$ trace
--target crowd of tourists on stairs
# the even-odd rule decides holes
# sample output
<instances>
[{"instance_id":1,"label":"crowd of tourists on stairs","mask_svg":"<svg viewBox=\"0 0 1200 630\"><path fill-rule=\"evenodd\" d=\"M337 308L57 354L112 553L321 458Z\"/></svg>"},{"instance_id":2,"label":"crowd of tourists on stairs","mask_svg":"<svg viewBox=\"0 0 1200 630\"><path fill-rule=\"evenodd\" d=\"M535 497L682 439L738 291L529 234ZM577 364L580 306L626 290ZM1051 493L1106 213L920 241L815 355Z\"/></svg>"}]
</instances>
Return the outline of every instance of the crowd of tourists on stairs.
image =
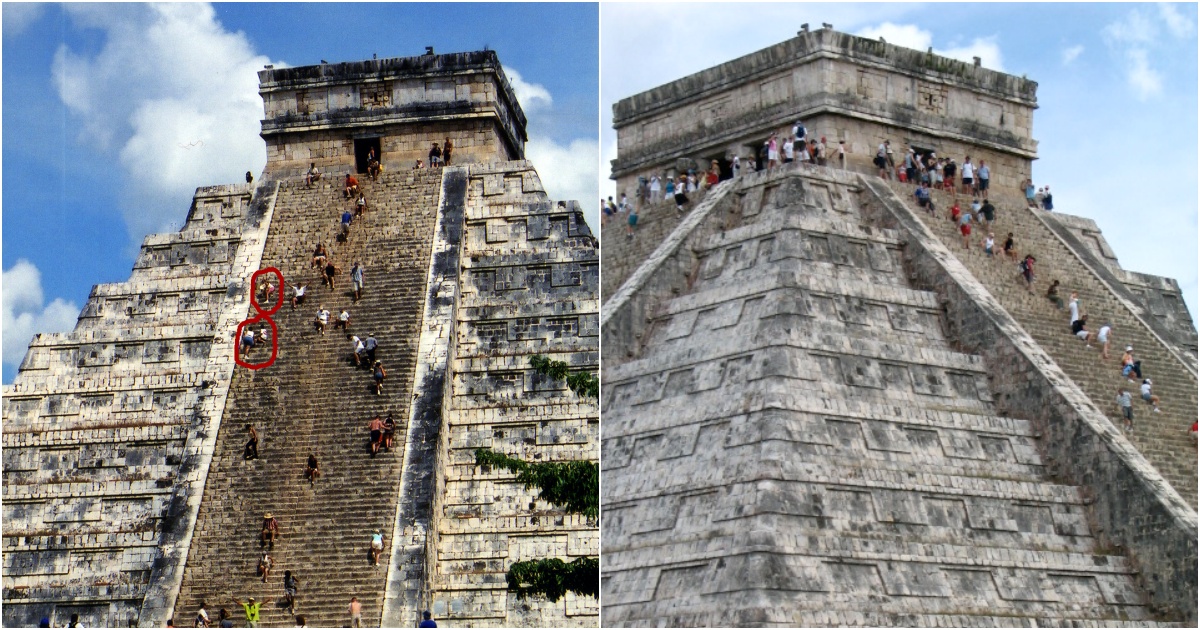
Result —
<instances>
[{"instance_id":1,"label":"crowd of tourists on stairs","mask_svg":"<svg viewBox=\"0 0 1200 630\"><path fill-rule=\"evenodd\" d=\"M996 260L1014 261L1018 259L1013 232L1009 232L1003 245L1003 257L997 256L995 236L991 229L996 217L996 209L987 197L990 176L985 163L981 161L978 169L970 167L970 157L964 161L963 178L964 192L970 190L972 197L970 209L964 212L955 197L948 214L949 220L955 223L961 236L964 249L970 251L972 224L987 228L986 236L979 242L986 257ZM1070 332L1091 349L1093 339L1100 347L1101 362L1111 359L1110 348L1114 333L1112 323L1107 320L1096 332L1089 328L1088 313L1082 313L1077 293L1072 291L1069 302L1065 306L1070 312ZM909 147L899 181L905 182L915 175L916 185L913 196L918 207L936 217L936 211L931 193L932 180L927 175L937 169L922 170L921 160ZM1161 412L1160 399L1153 391L1153 381L1143 375L1141 361L1135 358L1133 346L1127 345L1120 364L1121 375L1139 388L1142 399L1157 413ZM1054 209L1048 186L1035 192L1030 179L1021 184L1031 208ZM1018 279L1032 294L1036 276L1035 271L1036 257L1028 253L1018 264ZM1132 433L1134 413L1129 392L1119 387L1116 403L1124 419L1125 431ZM1060 281L1052 280L1044 295L1059 310L1065 309L1060 293ZM886 142L880 146L880 155L886 155L889 150ZM949 160L950 170L947 181L953 181L953 160ZM1196 433L1194 424L1188 431L1195 439ZM931 152L925 159L936 159Z\"/></svg>"}]
</instances>

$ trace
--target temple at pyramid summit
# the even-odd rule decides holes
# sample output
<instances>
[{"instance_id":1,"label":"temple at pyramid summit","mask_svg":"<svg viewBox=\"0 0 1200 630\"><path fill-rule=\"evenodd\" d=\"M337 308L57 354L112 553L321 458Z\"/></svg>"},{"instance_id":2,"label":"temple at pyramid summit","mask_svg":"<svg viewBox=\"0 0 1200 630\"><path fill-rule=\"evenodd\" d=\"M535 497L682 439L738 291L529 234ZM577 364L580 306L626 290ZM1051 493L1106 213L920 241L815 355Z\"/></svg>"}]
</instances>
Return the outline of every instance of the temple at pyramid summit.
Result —
<instances>
[{"instance_id":1,"label":"temple at pyramid summit","mask_svg":"<svg viewBox=\"0 0 1200 630\"><path fill-rule=\"evenodd\" d=\"M1196 331L1175 280L1124 270L1092 220L1048 209L1019 190L1038 154L1033 125L1037 83L960 61L808 25L787 41L619 101L613 107L618 149L611 176L640 210L635 229L611 221L604 233L602 329L602 623L606 626L1194 627L1197 621L1196 406ZM909 147L933 180L938 158L985 160L993 169L989 194L998 257L1005 233L1017 237L1012 259L1001 263L980 248L980 225L964 250L960 225L948 216L956 201L969 211L972 195L960 178L927 194L935 212L899 177ZM1095 330L1108 321L1116 332L1112 360L1073 335L1068 310L1045 295L1054 278L1064 302L1075 291ZM1157 414L1119 367L1125 345L1131 345L1163 408ZM804 161L800 140L781 150L800 120L810 140L825 138L824 159ZM664 183L712 171L712 181L673 199ZM1137 429L1128 431L1115 396L1119 387L1132 391ZM1017 267L1027 254L1037 258L1031 292ZM774 133L777 154L764 147Z\"/></svg>"},{"instance_id":2,"label":"temple at pyramid summit","mask_svg":"<svg viewBox=\"0 0 1200 630\"><path fill-rule=\"evenodd\" d=\"M532 368L531 358L541 355L591 374L599 367L599 274L597 244L576 201L550 200L534 165L524 159L527 120L494 51L436 54L265 70L259 71L267 165L253 183L198 188L180 232L146 236L128 281L95 285L73 332L35 335L13 383L3 390L3 625L66 624L75 614L89 627L192 625L203 605L214 626L223 607L239 626L247 619L240 603L255 597L263 627L295 627L297 614L313 627L349 627L355 598L365 627L416 627L425 611L445 626L597 626L598 598L569 591L555 602L537 594L522 599L508 589L506 573L516 562L598 556L599 522L544 500L506 469L476 466L479 447L530 462L599 461L599 402ZM300 580L295 610L284 599L285 570ZM347 175L354 175L366 207L346 192ZM435 142L446 164L429 160ZM322 177L308 182L312 164Z\"/></svg>"}]
</instances>

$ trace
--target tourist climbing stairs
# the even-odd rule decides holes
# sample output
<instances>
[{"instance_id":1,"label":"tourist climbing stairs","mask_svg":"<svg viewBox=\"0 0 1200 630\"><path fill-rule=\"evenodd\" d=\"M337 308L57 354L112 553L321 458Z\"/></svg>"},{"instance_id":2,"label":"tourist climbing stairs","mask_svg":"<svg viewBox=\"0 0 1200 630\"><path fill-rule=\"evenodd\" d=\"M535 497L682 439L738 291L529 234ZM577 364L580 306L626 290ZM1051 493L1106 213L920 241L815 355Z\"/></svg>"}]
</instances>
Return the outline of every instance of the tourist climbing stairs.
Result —
<instances>
[{"instance_id":1,"label":"tourist climbing stairs","mask_svg":"<svg viewBox=\"0 0 1200 630\"><path fill-rule=\"evenodd\" d=\"M1122 426L1123 418L1115 403L1118 388L1126 388L1134 398L1135 429L1125 435L1193 508L1197 501L1197 460L1194 442L1187 432L1197 417L1197 377L1163 344L1037 216L1046 211L1029 208L1023 193L993 190L989 195L996 210L996 221L991 230L995 237L997 256L988 259L981 244L989 231L979 224L974 224L969 248L964 248L959 229L948 219L953 196L945 191L933 194L937 217L916 207L912 186L892 181L892 187L947 246L1113 422L1115 426ZM1059 295L1066 304L1072 291L1078 293L1082 313L1088 314L1088 329L1096 333L1106 321L1113 325L1109 360L1103 360L1096 340L1088 347L1071 333L1068 309L1059 310L1045 295L1049 283L1059 280ZM1120 374L1120 359L1125 346L1133 345L1136 358L1142 361L1143 375L1152 380L1154 393L1161 398L1161 414L1140 399L1140 382L1130 382ZM1012 231L1018 257L1034 255L1036 278L1031 294L1020 276L1017 261L1005 259L1001 248L1008 233ZM970 194L956 197L963 211L970 211Z\"/></svg>"},{"instance_id":2,"label":"tourist climbing stairs","mask_svg":"<svg viewBox=\"0 0 1200 630\"><path fill-rule=\"evenodd\" d=\"M364 625L378 627L388 573L418 337L424 305L429 256L440 190L441 169L385 173L377 182L360 175L368 205L365 216L355 219L347 239L340 239L340 215L354 204L343 196L340 178L330 177L310 188L301 180L282 181L261 267L278 267L288 286L285 303L273 316L278 328L278 352L274 364L259 370L236 368L175 613L176 625L190 625L201 602L206 600L211 618L224 606L241 625L243 611L231 601L254 596L262 605L262 626L291 627L296 623L283 604L283 574L288 569L300 580L297 613L314 627L341 627L351 622L347 609L352 596L362 603ZM353 366L350 334L365 338L372 332L379 343L377 355L388 371L381 396L376 394L370 369ZM368 421L376 414L392 414L397 422L395 449L372 456L369 449ZM266 511L279 521L282 535L268 552L276 562L265 585L255 572L261 553L259 531ZM338 268L335 291L323 285L311 261L316 244L323 243ZM255 426L260 439L258 459L244 460L245 424ZM356 261L365 266L365 288L360 301L354 301L349 271ZM384 532L384 549L379 567L369 561L370 536L376 529ZM311 487L304 474L309 453L319 458L321 476ZM294 310L290 303L292 285L308 285L306 302ZM314 326L316 311L322 306L330 312L330 325L322 336ZM343 307L352 315L349 332L334 327ZM259 363L269 360L270 346L252 351L247 361Z\"/></svg>"},{"instance_id":3,"label":"tourist climbing stairs","mask_svg":"<svg viewBox=\"0 0 1200 630\"><path fill-rule=\"evenodd\" d=\"M902 234L868 225L858 211L874 199L850 178L821 170L797 184L787 173L749 176L710 221L738 212L741 222L696 244L698 262L689 287L659 307L641 356L607 369L604 393L603 523L604 619L605 625L862 626L1152 626L1160 623L1143 603L1132 562L1092 538L1083 490L1051 480L1038 452L1036 431L1028 420L997 412L981 357L960 353L947 335L936 293L910 286L904 270Z\"/></svg>"}]
</instances>

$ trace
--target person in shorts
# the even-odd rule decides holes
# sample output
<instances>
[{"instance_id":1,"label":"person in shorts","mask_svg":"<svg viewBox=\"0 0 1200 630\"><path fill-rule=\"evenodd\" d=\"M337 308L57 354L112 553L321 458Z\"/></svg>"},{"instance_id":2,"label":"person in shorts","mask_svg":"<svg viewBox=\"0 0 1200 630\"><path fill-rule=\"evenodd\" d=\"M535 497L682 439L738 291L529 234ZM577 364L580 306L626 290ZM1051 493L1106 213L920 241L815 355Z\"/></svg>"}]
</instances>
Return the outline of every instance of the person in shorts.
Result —
<instances>
[{"instance_id":1,"label":"person in shorts","mask_svg":"<svg viewBox=\"0 0 1200 630\"><path fill-rule=\"evenodd\" d=\"M378 452L382 442L383 422L378 413L369 423L368 427L369 429L371 455L375 456Z\"/></svg>"},{"instance_id":2,"label":"person in shorts","mask_svg":"<svg viewBox=\"0 0 1200 630\"><path fill-rule=\"evenodd\" d=\"M1124 419L1124 427L1127 432L1132 432L1134 419L1132 405L1132 396L1123 388L1118 388L1117 392L1116 403L1120 410Z\"/></svg>"},{"instance_id":3,"label":"person in shorts","mask_svg":"<svg viewBox=\"0 0 1200 630\"><path fill-rule=\"evenodd\" d=\"M310 482L310 488L314 485L316 480L321 474L319 467L319 463L314 453L310 452L309 457L308 455L305 471L305 476Z\"/></svg>"},{"instance_id":4,"label":"person in shorts","mask_svg":"<svg viewBox=\"0 0 1200 630\"><path fill-rule=\"evenodd\" d=\"M279 537L280 531L278 520L273 517L272 513L266 512L263 517L260 541L260 545L269 545L270 548L273 548L275 540Z\"/></svg>"},{"instance_id":5,"label":"person in shorts","mask_svg":"<svg viewBox=\"0 0 1200 630\"><path fill-rule=\"evenodd\" d=\"M382 531L377 529L372 535L371 540L371 554L374 566L378 566L380 557L383 549L383 538Z\"/></svg>"},{"instance_id":6,"label":"person in shorts","mask_svg":"<svg viewBox=\"0 0 1200 630\"><path fill-rule=\"evenodd\" d=\"M969 250L970 245L971 225L971 213L964 213L959 221L959 229L962 236L964 248Z\"/></svg>"},{"instance_id":7,"label":"person in shorts","mask_svg":"<svg viewBox=\"0 0 1200 630\"><path fill-rule=\"evenodd\" d=\"M1003 251L1007 258L1013 261L1017 261L1017 253L1015 249L1015 244L1013 232L1009 232L1003 245ZM1058 308L1062 308L1061 303Z\"/></svg>"},{"instance_id":8,"label":"person in shorts","mask_svg":"<svg viewBox=\"0 0 1200 630\"><path fill-rule=\"evenodd\" d=\"M393 417L389 412L383 423L382 445L384 449L389 451L393 448L394 442L394 437L396 426Z\"/></svg>"},{"instance_id":9,"label":"person in shorts","mask_svg":"<svg viewBox=\"0 0 1200 630\"><path fill-rule=\"evenodd\" d=\"M1144 379L1140 387L1140 391L1142 399L1152 406L1155 413L1161 413L1159 406L1160 401L1159 397L1153 394L1152 389L1152 380L1148 378Z\"/></svg>"},{"instance_id":10,"label":"person in shorts","mask_svg":"<svg viewBox=\"0 0 1200 630\"><path fill-rule=\"evenodd\" d=\"M328 285L331 291L335 291L335 277L341 270L331 261L329 261L324 268L323 278L323 282Z\"/></svg>"},{"instance_id":11,"label":"person in shorts","mask_svg":"<svg viewBox=\"0 0 1200 630\"><path fill-rule=\"evenodd\" d=\"M364 268L357 260L353 265L351 271L351 276L354 294L354 301L361 299L361 295L364 285Z\"/></svg>"},{"instance_id":12,"label":"person in shorts","mask_svg":"<svg viewBox=\"0 0 1200 630\"><path fill-rule=\"evenodd\" d=\"M241 348L243 357L248 357L255 344L255 334L251 329L246 328L243 333L241 339Z\"/></svg>"},{"instance_id":13,"label":"person in shorts","mask_svg":"<svg viewBox=\"0 0 1200 630\"><path fill-rule=\"evenodd\" d=\"M1110 358L1109 353L1110 343L1112 331L1112 327L1111 322L1106 322L1099 330L1097 336L1098 343L1100 343L1102 348L1101 359L1106 360Z\"/></svg>"},{"instance_id":14,"label":"person in shorts","mask_svg":"<svg viewBox=\"0 0 1200 630\"><path fill-rule=\"evenodd\" d=\"M1087 330L1087 314L1084 314L1072 324L1072 333L1078 338L1084 342L1087 347L1090 347L1091 332Z\"/></svg>"},{"instance_id":15,"label":"person in shorts","mask_svg":"<svg viewBox=\"0 0 1200 630\"><path fill-rule=\"evenodd\" d=\"M304 303L307 286L302 285L298 286L293 285L294 294L292 300L292 308L294 311L296 307Z\"/></svg>"},{"instance_id":16,"label":"person in shorts","mask_svg":"<svg viewBox=\"0 0 1200 630\"><path fill-rule=\"evenodd\" d=\"M1036 260L1036 258L1031 255L1027 255L1021 263L1021 273L1026 285L1028 291L1032 293L1033 291L1032 287L1035 280L1034 267Z\"/></svg>"},{"instance_id":17,"label":"person in shorts","mask_svg":"<svg viewBox=\"0 0 1200 630\"><path fill-rule=\"evenodd\" d=\"M288 606L290 613L295 615L296 597L299 580L293 576L291 570L285 570L283 582L285 597L285 602Z\"/></svg>"},{"instance_id":18,"label":"person in shorts","mask_svg":"<svg viewBox=\"0 0 1200 630\"><path fill-rule=\"evenodd\" d=\"M320 334L324 335L328 325L330 313L322 305L317 312L314 323L317 330Z\"/></svg>"},{"instance_id":19,"label":"person in shorts","mask_svg":"<svg viewBox=\"0 0 1200 630\"><path fill-rule=\"evenodd\" d=\"M383 382L386 377L386 371L381 361L376 360L373 365L373 378L375 383L376 395L381 395Z\"/></svg>"}]
</instances>

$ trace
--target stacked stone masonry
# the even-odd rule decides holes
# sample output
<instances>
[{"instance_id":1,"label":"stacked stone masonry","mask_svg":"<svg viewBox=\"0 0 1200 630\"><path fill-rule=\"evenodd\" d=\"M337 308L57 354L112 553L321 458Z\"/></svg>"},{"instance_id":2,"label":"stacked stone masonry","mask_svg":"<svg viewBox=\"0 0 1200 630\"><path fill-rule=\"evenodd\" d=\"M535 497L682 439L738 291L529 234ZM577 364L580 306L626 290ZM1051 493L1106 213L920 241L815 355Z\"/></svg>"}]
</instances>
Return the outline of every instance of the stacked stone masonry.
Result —
<instances>
[{"instance_id":1,"label":"stacked stone masonry","mask_svg":"<svg viewBox=\"0 0 1200 630\"><path fill-rule=\"evenodd\" d=\"M243 318L248 302L243 281L258 264L274 201L274 186L268 183L255 190L248 186L223 186L198 189L186 223L179 233L147 236L128 282L96 285L72 333L36 335L12 385L4 390L4 626L33 626L44 616L63 626L73 613L92 626L164 624L163 595L178 588L179 574L199 502L208 460L233 366L233 346L225 332Z\"/></svg>"},{"instance_id":2,"label":"stacked stone masonry","mask_svg":"<svg viewBox=\"0 0 1200 630\"><path fill-rule=\"evenodd\" d=\"M1036 82L947 58L827 29L801 32L793 39L622 100L613 107L619 157L612 165L618 191L636 190L636 178L658 172L676 173L680 167L705 169L710 159L752 158L772 130L787 136L798 117L804 120L811 137L825 136L832 146L845 139L850 165L869 166L879 144L888 139L899 158L905 143L961 160L965 154L993 165L993 186L1016 186L1030 174L1037 143L1032 138L1032 115L1036 105Z\"/></svg>"},{"instance_id":3,"label":"stacked stone masonry","mask_svg":"<svg viewBox=\"0 0 1200 630\"><path fill-rule=\"evenodd\" d=\"M434 514L435 536L431 604L434 617L458 626L596 626L599 612L597 599L570 594L555 604L535 596L523 601L507 591L505 572L515 562L553 557L567 561L600 554L598 523L537 499L538 490L514 482L515 475L499 469L486 472L474 465L474 450L483 447L532 462L599 460L599 401L573 394L563 382L540 375L529 365L531 356L542 355L570 364L572 371L597 372L599 364L599 264L595 241L576 202L549 201L535 171L528 162L469 166L466 181L459 296L450 352Z\"/></svg>"},{"instance_id":4,"label":"stacked stone masonry","mask_svg":"<svg viewBox=\"0 0 1200 630\"><path fill-rule=\"evenodd\" d=\"M1160 530L1163 539L1184 541L1169 584L1183 591L1173 608L1144 589L1164 586L1138 572L1152 570L1120 552L1107 532L1094 532L1096 491L1058 481L1059 466L1046 462L1039 424L1007 412L994 392L994 365L958 349L938 295L909 285L905 248L909 232L880 228L863 220L881 202L851 175L790 169L738 178L709 193L717 205L671 234L673 252L658 250L646 263L687 281L673 291L642 279L662 273L640 268L604 306L603 621L607 625L984 625L1154 625L1173 619L1195 619L1195 609L1177 603L1194 597L1195 521L1182 502L1169 506L1183 523ZM652 307L625 293L639 285L655 294ZM644 321L616 311L624 309L649 314Z\"/></svg>"},{"instance_id":5,"label":"stacked stone masonry","mask_svg":"<svg viewBox=\"0 0 1200 630\"><path fill-rule=\"evenodd\" d=\"M386 170L410 169L418 159L426 160L432 143L453 139L455 163L490 162L523 158L526 118L494 51L482 51L273 69L268 68L258 72L266 116L262 134L267 143L268 161L276 174L297 176L312 163L323 169L345 170L355 164L355 141L375 140L381 143L378 155Z\"/></svg>"}]
</instances>

